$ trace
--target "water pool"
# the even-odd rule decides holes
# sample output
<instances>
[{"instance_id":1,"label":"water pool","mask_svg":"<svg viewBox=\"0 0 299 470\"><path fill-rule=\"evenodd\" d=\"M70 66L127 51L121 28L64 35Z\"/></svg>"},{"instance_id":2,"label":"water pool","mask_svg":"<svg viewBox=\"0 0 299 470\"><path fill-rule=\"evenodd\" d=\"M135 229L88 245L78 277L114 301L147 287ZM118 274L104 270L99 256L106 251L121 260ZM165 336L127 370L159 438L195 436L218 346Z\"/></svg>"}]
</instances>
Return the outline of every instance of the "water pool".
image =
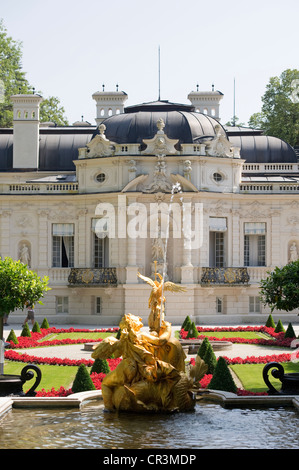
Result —
<instances>
[{"instance_id":1,"label":"water pool","mask_svg":"<svg viewBox=\"0 0 299 470\"><path fill-rule=\"evenodd\" d=\"M115 413L105 411L102 404L93 401L84 405L80 410L68 409L12 409L0 419L0 449L187 449L298 449L298 410L292 407L254 408L239 408L229 409L214 403L203 403L197 404L194 411L187 413L156 415L145 415L130 413Z\"/></svg>"}]
</instances>

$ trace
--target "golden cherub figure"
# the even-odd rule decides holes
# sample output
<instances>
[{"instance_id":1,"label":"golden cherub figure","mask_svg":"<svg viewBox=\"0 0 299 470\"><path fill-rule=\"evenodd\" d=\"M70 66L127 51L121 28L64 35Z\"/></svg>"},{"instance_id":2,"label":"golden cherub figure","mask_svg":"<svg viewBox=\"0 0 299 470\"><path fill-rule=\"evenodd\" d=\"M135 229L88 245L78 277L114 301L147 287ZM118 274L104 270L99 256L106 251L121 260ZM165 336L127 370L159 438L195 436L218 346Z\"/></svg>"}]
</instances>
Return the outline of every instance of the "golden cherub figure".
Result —
<instances>
[{"instance_id":1,"label":"golden cherub figure","mask_svg":"<svg viewBox=\"0 0 299 470\"><path fill-rule=\"evenodd\" d=\"M143 280L152 287L152 290L149 299L149 307L151 310L148 321L149 327L151 331L159 332L161 322L164 321L165 299L164 294L163 296L164 291L177 292L186 292L186 289L172 282L168 281L164 282L163 276L155 271L155 280L142 275L138 271L138 277ZM156 280L157 275L161 281Z\"/></svg>"}]
</instances>

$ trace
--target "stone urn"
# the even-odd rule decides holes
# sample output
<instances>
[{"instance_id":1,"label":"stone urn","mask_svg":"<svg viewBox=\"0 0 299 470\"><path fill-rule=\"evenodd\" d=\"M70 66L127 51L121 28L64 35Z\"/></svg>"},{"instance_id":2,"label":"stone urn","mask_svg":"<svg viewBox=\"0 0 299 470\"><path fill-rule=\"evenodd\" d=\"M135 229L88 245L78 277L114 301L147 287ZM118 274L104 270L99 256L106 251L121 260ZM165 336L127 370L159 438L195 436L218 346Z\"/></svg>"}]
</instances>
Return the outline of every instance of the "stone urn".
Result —
<instances>
[{"instance_id":1,"label":"stone urn","mask_svg":"<svg viewBox=\"0 0 299 470\"><path fill-rule=\"evenodd\" d=\"M263 372L263 377L264 381L269 388L268 393L271 395L278 395L276 394L285 395L299 395L299 373L285 373L283 367L280 363L274 362L270 362L264 367ZM268 372L272 369L271 373L273 377L280 380L282 384L281 390L276 390L274 386L270 382L268 375Z\"/></svg>"},{"instance_id":2,"label":"stone urn","mask_svg":"<svg viewBox=\"0 0 299 470\"><path fill-rule=\"evenodd\" d=\"M33 364L29 364L24 367L21 372L21 375L14 375L6 374L0 375L0 397L13 396L35 396L36 394L35 390L39 384L41 380L41 371L39 367ZM33 385L25 394L23 388L24 383L30 380L34 377L34 371L36 374L35 382Z\"/></svg>"}]
</instances>

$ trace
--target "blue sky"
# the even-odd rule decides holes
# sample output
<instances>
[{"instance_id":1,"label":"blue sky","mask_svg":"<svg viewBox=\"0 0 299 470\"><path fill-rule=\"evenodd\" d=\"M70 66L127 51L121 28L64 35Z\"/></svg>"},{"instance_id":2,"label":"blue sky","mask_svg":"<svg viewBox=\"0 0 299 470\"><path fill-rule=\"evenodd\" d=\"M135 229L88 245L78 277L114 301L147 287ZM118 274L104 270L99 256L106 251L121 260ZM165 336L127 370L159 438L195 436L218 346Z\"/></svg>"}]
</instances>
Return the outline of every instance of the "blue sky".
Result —
<instances>
[{"instance_id":1,"label":"blue sky","mask_svg":"<svg viewBox=\"0 0 299 470\"><path fill-rule=\"evenodd\" d=\"M103 83L107 91L116 89L116 84L128 94L127 106L158 99L158 50L160 45L161 69L161 99L177 102L188 103L187 94L199 85L201 90L210 90L213 82L224 95L220 108L221 122L225 123L233 116L233 101L234 77L236 85L236 114L245 124L254 112L260 111L262 95L271 76L278 76L287 68L298 68L298 30L299 2L295 0L253 0L246 2L231 0L222 1L184 0L125 0L91 0L87 2L75 0L54 0L41 2L36 0L0 0L0 15L11 37L22 42L23 58L23 68L30 83L46 97L57 96L64 107L70 124L82 117L95 125L95 103L91 95L102 88Z\"/></svg>"}]
</instances>

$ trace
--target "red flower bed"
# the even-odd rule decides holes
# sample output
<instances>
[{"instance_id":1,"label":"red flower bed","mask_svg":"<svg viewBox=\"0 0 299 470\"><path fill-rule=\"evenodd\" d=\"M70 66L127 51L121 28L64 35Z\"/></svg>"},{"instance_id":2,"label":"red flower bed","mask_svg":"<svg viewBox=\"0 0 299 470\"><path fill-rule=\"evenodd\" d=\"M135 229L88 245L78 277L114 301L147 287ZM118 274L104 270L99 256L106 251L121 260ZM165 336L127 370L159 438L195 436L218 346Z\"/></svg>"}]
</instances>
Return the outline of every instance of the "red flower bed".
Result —
<instances>
[{"instance_id":1,"label":"red flower bed","mask_svg":"<svg viewBox=\"0 0 299 470\"><path fill-rule=\"evenodd\" d=\"M194 340L201 340L207 337L212 341L229 341L233 343L255 344L273 346L286 347L290 347L291 342L295 338L284 338L285 333L283 332L275 333L273 328L263 326L259 327L225 327L207 328L197 327L198 332L201 333L217 331L218 332L238 332L242 331L247 332L259 332L267 334L274 339L262 339L264 338L249 339L237 337L229 337L231 338L223 337L220 338L205 334L201 334L196 338L187 338ZM181 329L180 334L181 339L186 339L188 334L187 330Z\"/></svg>"},{"instance_id":2,"label":"red flower bed","mask_svg":"<svg viewBox=\"0 0 299 470\"><path fill-rule=\"evenodd\" d=\"M67 333L78 332L91 332L87 329L76 329L72 328L66 329L58 329L53 327L48 329L41 329L41 332L32 332L30 337L18 336L18 344L16 344L12 341L9 342L10 346L8 346L10 349L35 348L33 347L54 346L72 344L79 344L89 342L99 342L103 339L92 339L88 338L72 339L55 340L44 341L40 342L41 339L51 334ZM93 330L93 332L97 332L101 333L105 332L109 332L113 333L118 332L119 328L113 328Z\"/></svg>"},{"instance_id":3,"label":"red flower bed","mask_svg":"<svg viewBox=\"0 0 299 470\"><path fill-rule=\"evenodd\" d=\"M72 394L73 393L71 388L69 389L65 389L64 387L60 387L58 390L52 389L47 391L44 389L37 391L36 396L39 397L65 397ZM101 390L102 382L106 374L93 372L90 376L94 385L96 389L97 390ZM120 362L122 360L119 358L117 359L107 359L110 369L110 370L114 370Z\"/></svg>"},{"instance_id":4,"label":"red flower bed","mask_svg":"<svg viewBox=\"0 0 299 470\"><path fill-rule=\"evenodd\" d=\"M78 366L84 363L88 368L94 363L94 359L86 360L82 359L78 360L73 360L66 358L43 358L32 355L19 353L11 349L17 348L31 348L45 346L50 346L68 344L77 344L89 342L98 342L103 340L101 339L94 340L88 339L83 339L73 340L69 339L61 340L55 340L39 342L39 340L50 334L70 332L90 332L90 329L58 329L54 327L47 329L42 329L40 333L31 333L31 337L18 337L19 344L10 343L10 349L5 349L5 358L14 361L39 364L45 364L65 366ZM289 347L292 339L288 338L284 338L284 332L279 333L275 333L274 328L262 327L225 327L207 328L197 327L199 333L215 331L252 331L266 333L274 339L246 339L237 337L229 338L229 341L237 343L259 344ZM273 362L287 362L291 360L291 354L270 355L257 357L253 356L249 356L243 359L239 357L231 358L223 356L228 364L252 364ZM61 387L57 390L53 389L47 391L43 389L37 392L36 396L41 397L48 396L53 397L57 396L64 397L72 394L72 390ZM91 373L91 378L97 390L101 390L102 381L106 374ZM206 374L200 381L201 388L206 388L209 384L212 378L212 374ZM110 370L114 370L121 360L119 357L118 359L108 359ZM249 391L238 389L237 395L267 395L267 393L254 393ZM118 331L118 328L92 330L96 332L109 332L114 333ZM220 341L228 341L226 337L220 338L208 336L209 340ZM186 338L187 334L186 330L181 330L180 334L182 339ZM207 336L203 334L198 337L192 339L202 339ZM194 366L195 360L191 359L190 363Z\"/></svg>"}]
</instances>

